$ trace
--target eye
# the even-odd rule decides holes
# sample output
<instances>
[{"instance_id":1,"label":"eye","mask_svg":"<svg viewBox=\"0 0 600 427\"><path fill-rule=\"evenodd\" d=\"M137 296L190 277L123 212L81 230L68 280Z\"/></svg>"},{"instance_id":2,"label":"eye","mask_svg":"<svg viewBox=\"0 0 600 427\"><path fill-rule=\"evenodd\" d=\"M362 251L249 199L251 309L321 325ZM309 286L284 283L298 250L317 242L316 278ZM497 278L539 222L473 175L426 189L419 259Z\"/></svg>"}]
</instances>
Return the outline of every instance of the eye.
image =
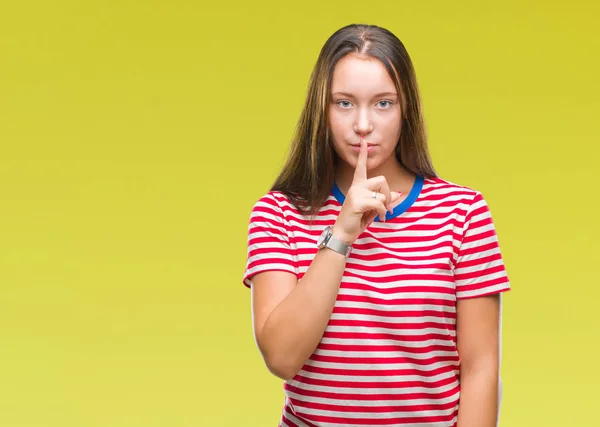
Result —
<instances>
[{"instance_id":1,"label":"eye","mask_svg":"<svg viewBox=\"0 0 600 427\"><path fill-rule=\"evenodd\" d=\"M392 103L391 101L387 100L382 100L384 101L379 101L378 105L385 109L391 107ZM387 103L387 105L380 105L383 103Z\"/></svg>"},{"instance_id":2,"label":"eye","mask_svg":"<svg viewBox=\"0 0 600 427\"><path fill-rule=\"evenodd\" d=\"M349 101L345 100L339 100L341 101L337 101L336 104L343 108L349 108L351 104Z\"/></svg>"}]
</instances>

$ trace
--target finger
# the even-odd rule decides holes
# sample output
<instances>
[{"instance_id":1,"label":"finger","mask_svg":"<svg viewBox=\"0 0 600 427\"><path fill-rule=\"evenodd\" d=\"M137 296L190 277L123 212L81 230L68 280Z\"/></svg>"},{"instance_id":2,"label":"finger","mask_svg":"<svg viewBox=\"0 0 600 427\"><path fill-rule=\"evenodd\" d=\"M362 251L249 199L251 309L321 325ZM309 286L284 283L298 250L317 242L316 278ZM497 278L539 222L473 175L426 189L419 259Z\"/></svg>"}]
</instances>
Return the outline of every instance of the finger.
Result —
<instances>
[{"instance_id":1,"label":"finger","mask_svg":"<svg viewBox=\"0 0 600 427\"><path fill-rule=\"evenodd\" d=\"M402 197L402 193L400 192L396 192L392 191L391 194L391 204L395 203L397 201Z\"/></svg>"},{"instance_id":2,"label":"finger","mask_svg":"<svg viewBox=\"0 0 600 427\"><path fill-rule=\"evenodd\" d=\"M363 217L363 227L371 225L372 223L379 214L377 211L371 211Z\"/></svg>"},{"instance_id":3,"label":"finger","mask_svg":"<svg viewBox=\"0 0 600 427\"><path fill-rule=\"evenodd\" d=\"M377 191L381 193L386 197L384 203L387 209L391 211L392 198L390 189L387 181L384 176L379 176L369 179L367 182L367 188L373 191Z\"/></svg>"},{"instance_id":4,"label":"finger","mask_svg":"<svg viewBox=\"0 0 600 427\"><path fill-rule=\"evenodd\" d=\"M379 200L385 207L386 203L386 199L385 194L374 191L371 192L370 191L367 197L368 197L375 200Z\"/></svg>"},{"instance_id":5,"label":"finger","mask_svg":"<svg viewBox=\"0 0 600 427\"><path fill-rule=\"evenodd\" d=\"M377 210L371 211L366 217L366 223L369 224L373 221L375 217L379 216L381 221L385 223L387 212L393 213L393 208L390 208L385 211ZM370 199L374 200L378 200L385 207L385 196L381 193L374 192L376 197L373 197L373 193L371 193ZM402 193L392 191L390 192L391 196L391 204L395 203L399 199L402 197Z\"/></svg>"},{"instance_id":6,"label":"finger","mask_svg":"<svg viewBox=\"0 0 600 427\"><path fill-rule=\"evenodd\" d=\"M355 170L353 183L361 182L367 180L367 166L368 150L367 143L361 135L360 144L360 149Z\"/></svg>"},{"instance_id":7,"label":"finger","mask_svg":"<svg viewBox=\"0 0 600 427\"><path fill-rule=\"evenodd\" d=\"M392 205L392 198L391 193L387 180L383 179L382 185L379 191L379 192L383 193L386 199L385 204L386 207L388 211L392 212L391 203Z\"/></svg>"},{"instance_id":8,"label":"finger","mask_svg":"<svg viewBox=\"0 0 600 427\"><path fill-rule=\"evenodd\" d=\"M370 212L371 211L375 211L376 215L379 215L382 222L386 222L385 221L387 210L383 202L375 198L369 198L363 200L359 207L359 210L364 213Z\"/></svg>"}]
</instances>

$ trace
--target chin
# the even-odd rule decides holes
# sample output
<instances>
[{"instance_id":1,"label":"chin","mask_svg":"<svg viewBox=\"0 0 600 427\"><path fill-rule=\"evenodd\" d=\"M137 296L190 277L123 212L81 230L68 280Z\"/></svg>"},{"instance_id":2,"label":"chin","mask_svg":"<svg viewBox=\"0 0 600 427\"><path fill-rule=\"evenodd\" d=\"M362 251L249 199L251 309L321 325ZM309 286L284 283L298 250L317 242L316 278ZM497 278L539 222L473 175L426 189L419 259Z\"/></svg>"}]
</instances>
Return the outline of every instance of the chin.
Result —
<instances>
[{"instance_id":1,"label":"chin","mask_svg":"<svg viewBox=\"0 0 600 427\"><path fill-rule=\"evenodd\" d=\"M381 160L380 156L374 156L372 157L368 157L367 162L367 170L372 170L378 168L383 163ZM356 157L355 156L350 164L354 168L356 167L358 158Z\"/></svg>"}]
</instances>

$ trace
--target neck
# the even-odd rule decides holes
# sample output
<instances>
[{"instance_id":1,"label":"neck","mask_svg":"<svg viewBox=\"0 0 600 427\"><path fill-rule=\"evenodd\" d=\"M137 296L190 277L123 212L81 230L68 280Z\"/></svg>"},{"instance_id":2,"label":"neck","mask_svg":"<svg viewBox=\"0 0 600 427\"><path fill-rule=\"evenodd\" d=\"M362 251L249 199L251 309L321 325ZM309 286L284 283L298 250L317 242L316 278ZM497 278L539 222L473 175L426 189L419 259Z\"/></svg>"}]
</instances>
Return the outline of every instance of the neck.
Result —
<instances>
[{"instance_id":1,"label":"neck","mask_svg":"<svg viewBox=\"0 0 600 427\"><path fill-rule=\"evenodd\" d=\"M391 191L401 192L407 195L414 183L415 178L415 174L409 171L399 163L394 155L390 159L376 168L368 170L367 175L368 179L378 176L384 176L389 186ZM353 168L344 162L340 161L336 170L335 179L337 185L345 196L353 180L354 172Z\"/></svg>"}]
</instances>

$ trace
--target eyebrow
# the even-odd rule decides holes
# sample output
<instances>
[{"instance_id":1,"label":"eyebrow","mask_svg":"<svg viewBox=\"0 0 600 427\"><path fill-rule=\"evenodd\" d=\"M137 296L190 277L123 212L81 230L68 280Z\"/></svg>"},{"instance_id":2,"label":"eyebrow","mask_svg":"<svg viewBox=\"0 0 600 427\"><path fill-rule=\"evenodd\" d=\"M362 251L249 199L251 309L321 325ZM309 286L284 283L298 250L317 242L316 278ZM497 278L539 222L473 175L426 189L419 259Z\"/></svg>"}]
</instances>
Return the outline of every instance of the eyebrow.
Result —
<instances>
[{"instance_id":1,"label":"eyebrow","mask_svg":"<svg viewBox=\"0 0 600 427\"><path fill-rule=\"evenodd\" d=\"M375 95L374 94L374 98L385 96L397 96L397 93L393 92L383 92ZM355 96L351 94L344 92L336 92L331 94L333 95L331 96L338 95L344 96L352 98Z\"/></svg>"}]
</instances>

